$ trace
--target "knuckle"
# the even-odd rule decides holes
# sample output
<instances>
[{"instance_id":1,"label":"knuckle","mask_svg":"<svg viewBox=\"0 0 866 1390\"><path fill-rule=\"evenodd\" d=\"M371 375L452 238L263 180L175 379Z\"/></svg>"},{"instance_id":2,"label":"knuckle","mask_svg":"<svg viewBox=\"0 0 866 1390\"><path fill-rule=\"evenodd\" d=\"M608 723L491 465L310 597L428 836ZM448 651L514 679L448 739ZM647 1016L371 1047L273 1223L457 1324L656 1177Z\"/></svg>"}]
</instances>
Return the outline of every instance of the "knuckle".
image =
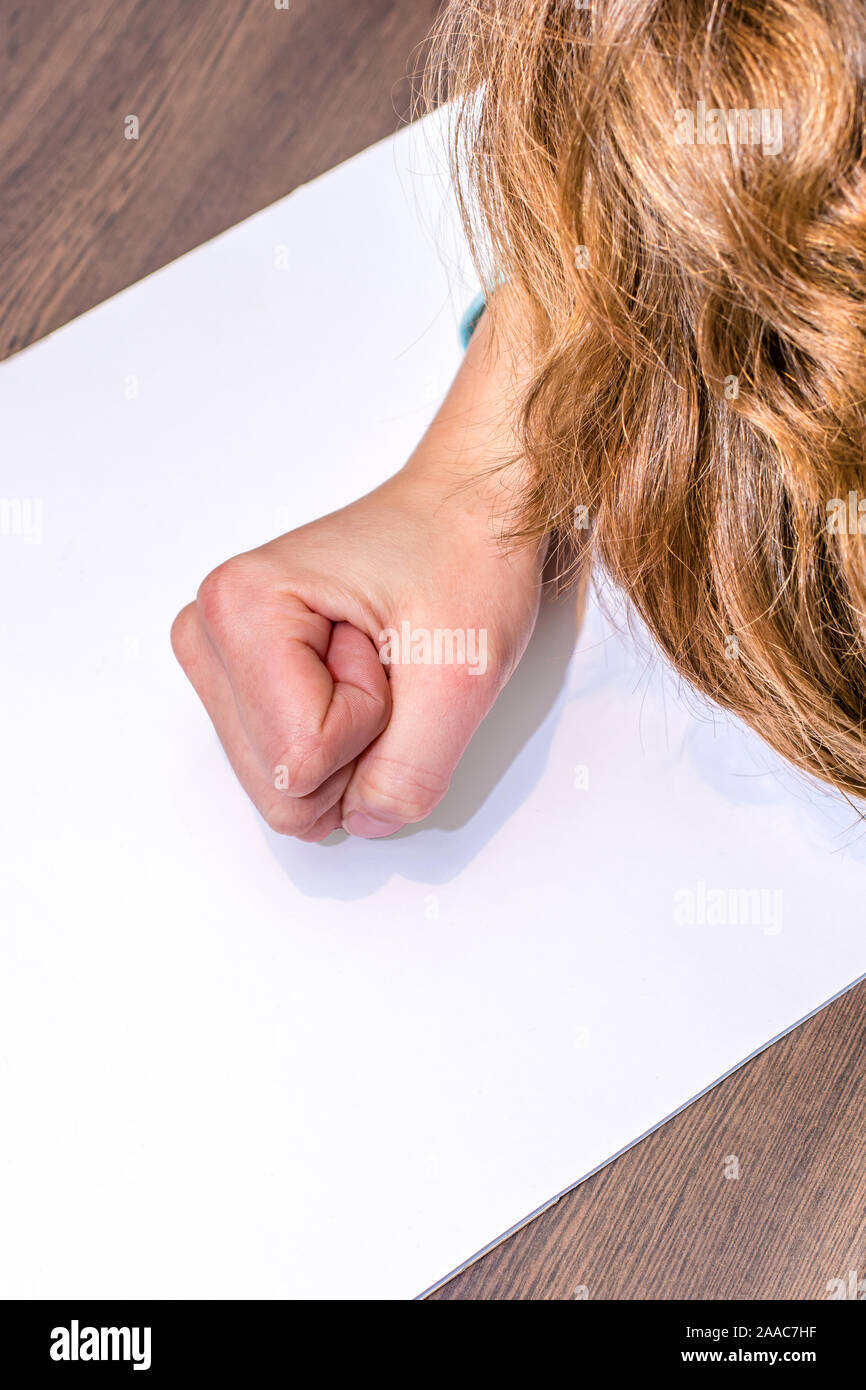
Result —
<instances>
[{"instance_id":1,"label":"knuckle","mask_svg":"<svg viewBox=\"0 0 866 1390\"><path fill-rule=\"evenodd\" d=\"M185 668L191 658L196 634L197 616L195 604L189 604L177 615L172 625L170 636L172 649L179 663Z\"/></svg>"},{"instance_id":2,"label":"knuckle","mask_svg":"<svg viewBox=\"0 0 866 1390\"><path fill-rule=\"evenodd\" d=\"M224 563L208 574L200 586L197 595L197 604L204 620L210 625L219 623L236 600L237 586L237 573L234 562L230 560Z\"/></svg>"},{"instance_id":3,"label":"knuckle","mask_svg":"<svg viewBox=\"0 0 866 1390\"><path fill-rule=\"evenodd\" d=\"M450 779L423 769L410 767L391 759L380 759L365 772L363 783L358 789L365 808L372 813L398 818L407 823L423 820L433 810L448 790Z\"/></svg>"},{"instance_id":4,"label":"knuckle","mask_svg":"<svg viewBox=\"0 0 866 1390\"><path fill-rule=\"evenodd\" d=\"M256 580L255 566L251 564L247 556L239 556L226 561L208 574L199 588L197 596L197 606L204 621L209 628L218 631L232 621L241 609L249 602L250 592Z\"/></svg>"}]
</instances>

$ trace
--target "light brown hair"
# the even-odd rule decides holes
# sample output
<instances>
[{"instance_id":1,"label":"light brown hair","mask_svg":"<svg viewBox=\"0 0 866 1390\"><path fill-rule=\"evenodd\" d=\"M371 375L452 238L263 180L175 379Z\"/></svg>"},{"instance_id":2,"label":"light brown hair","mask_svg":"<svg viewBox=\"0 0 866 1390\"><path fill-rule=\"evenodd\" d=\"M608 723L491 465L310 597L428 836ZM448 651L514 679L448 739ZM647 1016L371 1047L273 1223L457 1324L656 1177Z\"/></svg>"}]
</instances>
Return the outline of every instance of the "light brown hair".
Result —
<instances>
[{"instance_id":1,"label":"light brown hair","mask_svg":"<svg viewBox=\"0 0 866 1390\"><path fill-rule=\"evenodd\" d=\"M866 4L854 0L588 0L450 0L436 28L427 97L454 101L452 153L465 222L483 278L507 277L532 334L533 377L521 419L529 482L515 535L552 534L563 568L595 559L628 594L670 660L696 687L742 717L790 761L858 798L866 794L866 538L859 530L859 498L866 504Z\"/></svg>"}]
</instances>

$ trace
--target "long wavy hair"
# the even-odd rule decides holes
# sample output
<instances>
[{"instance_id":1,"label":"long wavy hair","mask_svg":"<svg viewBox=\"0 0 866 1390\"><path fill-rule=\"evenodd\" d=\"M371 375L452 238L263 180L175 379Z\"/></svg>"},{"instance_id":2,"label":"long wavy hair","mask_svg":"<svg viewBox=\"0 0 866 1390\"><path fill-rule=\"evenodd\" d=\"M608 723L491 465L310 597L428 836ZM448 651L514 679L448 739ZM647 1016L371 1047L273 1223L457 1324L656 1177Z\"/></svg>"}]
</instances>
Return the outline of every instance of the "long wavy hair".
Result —
<instances>
[{"instance_id":1,"label":"long wavy hair","mask_svg":"<svg viewBox=\"0 0 866 1390\"><path fill-rule=\"evenodd\" d=\"M866 0L482 0L449 0L436 27L425 89L428 102L452 101L450 152L464 221L480 274L488 284L507 278L532 344L532 378L520 415L528 482L513 537L551 535L562 572L594 560L625 590L669 659L697 688L740 716L791 762L859 799L866 788Z\"/></svg>"}]
</instances>

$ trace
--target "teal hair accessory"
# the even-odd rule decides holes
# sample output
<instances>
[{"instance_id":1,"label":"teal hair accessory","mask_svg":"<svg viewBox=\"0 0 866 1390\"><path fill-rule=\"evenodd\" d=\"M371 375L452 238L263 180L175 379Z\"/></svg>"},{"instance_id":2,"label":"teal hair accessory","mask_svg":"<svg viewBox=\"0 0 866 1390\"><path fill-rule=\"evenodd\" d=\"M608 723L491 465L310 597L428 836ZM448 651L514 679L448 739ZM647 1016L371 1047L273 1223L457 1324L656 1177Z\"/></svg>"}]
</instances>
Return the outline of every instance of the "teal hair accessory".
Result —
<instances>
[{"instance_id":1,"label":"teal hair accessory","mask_svg":"<svg viewBox=\"0 0 866 1390\"><path fill-rule=\"evenodd\" d=\"M506 277L501 272L489 288L480 292L473 300L461 319L459 328L461 344L465 351L485 310L488 298L499 284L505 283Z\"/></svg>"},{"instance_id":2,"label":"teal hair accessory","mask_svg":"<svg viewBox=\"0 0 866 1390\"><path fill-rule=\"evenodd\" d=\"M462 317L459 328L461 344L465 351L486 308L487 297L486 292L482 291L475 297Z\"/></svg>"}]
</instances>

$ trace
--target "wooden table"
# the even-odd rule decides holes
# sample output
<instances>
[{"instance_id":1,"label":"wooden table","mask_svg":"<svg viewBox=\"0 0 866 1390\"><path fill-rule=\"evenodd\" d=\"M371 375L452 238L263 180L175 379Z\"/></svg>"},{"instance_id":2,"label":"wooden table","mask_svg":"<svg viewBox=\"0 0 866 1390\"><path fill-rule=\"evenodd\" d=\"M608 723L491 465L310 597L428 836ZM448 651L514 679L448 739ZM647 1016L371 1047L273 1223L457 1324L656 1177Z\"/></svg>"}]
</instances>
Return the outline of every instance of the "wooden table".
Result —
<instances>
[{"instance_id":1,"label":"wooden table","mask_svg":"<svg viewBox=\"0 0 866 1390\"><path fill-rule=\"evenodd\" d=\"M72 6L41 0L0 0L3 112L0 130L0 357L7 356L396 128L409 109L410 72L438 0L290 0L286 11L269 0L79 0ZM750 1063L438 1291L435 1299L572 1298L582 1286L592 1298L826 1297L827 1283L853 1269L866 1279L866 1177L862 1160L866 1127L866 985L860 985ZM124 138L127 116L139 118L139 140ZM738 1159L740 1177L727 1180L723 1168L730 1155Z\"/></svg>"}]
</instances>

